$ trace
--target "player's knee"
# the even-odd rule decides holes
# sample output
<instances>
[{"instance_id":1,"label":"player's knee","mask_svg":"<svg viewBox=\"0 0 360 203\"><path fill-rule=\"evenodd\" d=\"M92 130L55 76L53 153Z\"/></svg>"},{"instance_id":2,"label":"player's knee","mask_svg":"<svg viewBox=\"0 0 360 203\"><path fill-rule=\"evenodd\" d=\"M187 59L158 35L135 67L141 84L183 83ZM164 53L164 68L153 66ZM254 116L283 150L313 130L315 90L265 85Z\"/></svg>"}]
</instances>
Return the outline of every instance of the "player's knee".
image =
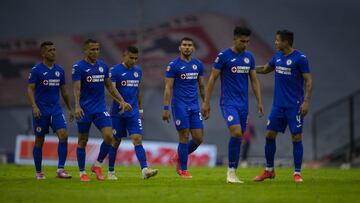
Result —
<instances>
[{"instance_id":1,"label":"player's knee","mask_svg":"<svg viewBox=\"0 0 360 203\"><path fill-rule=\"evenodd\" d=\"M235 130L231 132L231 136L241 138L243 137L243 134L241 130Z\"/></svg>"},{"instance_id":2,"label":"player's knee","mask_svg":"<svg viewBox=\"0 0 360 203\"><path fill-rule=\"evenodd\" d=\"M269 139L275 139L277 135L277 133L272 131L268 131L266 134L266 138Z\"/></svg>"},{"instance_id":3,"label":"player's knee","mask_svg":"<svg viewBox=\"0 0 360 203\"><path fill-rule=\"evenodd\" d=\"M196 144L200 145L203 141L203 136L199 136L201 137L193 137L192 139Z\"/></svg>"},{"instance_id":4,"label":"player's knee","mask_svg":"<svg viewBox=\"0 0 360 203\"><path fill-rule=\"evenodd\" d=\"M78 140L78 146L82 147L82 148L86 147L88 139L87 137L79 137Z\"/></svg>"},{"instance_id":5,"label":"player's knee","mask_svg":"<svg viewBox=\"0 0 360 203\"><path fill-rule=\"evenodd\" d=\"M68 138L68 134L66 130L60 130L57 132L58 136L60 142L66 142Z\"/></svg>"},{"instance_id":6,"label":"player's knee","mask_svg":"<svg viewBox=\"0 0 360 203\"><path fill-rule=\"evenodd\" d=\"M44 137L37 136L35 139L35 147L37 148L41 148L43 145L44 141Z\"/></svg>"},{"instance_id":7,"label":"player's knee","mask_svg":"<svg viewBox=\"0 0 360 203\"><path fill-rule=\"evenodd\" d=\"M298 142L302 140L302 138L301 134L294 134L296 135L292 135L292 141L294 142Z\"/></svg>"},{"instance_id":8,"label":"player's knee","mask_svg":"<svg viewBox=\"0 0 360 203\"><path fill-rule=\"evenodd\" d=\"M133 144L136 146L143 144L142 143L142 136L137 134L131 136Z\"/></svg>"},{"instance_id":9,"label":"player's knee","mask_svg":"<svg viewBox=\"0 0 360 203\"><path fill-rule=\"evenodd\" d=\"M112 147L117 149L119 146L121 142L121 138L115 138L115 136L112 140Z\"/></svg>"}]
</instances>

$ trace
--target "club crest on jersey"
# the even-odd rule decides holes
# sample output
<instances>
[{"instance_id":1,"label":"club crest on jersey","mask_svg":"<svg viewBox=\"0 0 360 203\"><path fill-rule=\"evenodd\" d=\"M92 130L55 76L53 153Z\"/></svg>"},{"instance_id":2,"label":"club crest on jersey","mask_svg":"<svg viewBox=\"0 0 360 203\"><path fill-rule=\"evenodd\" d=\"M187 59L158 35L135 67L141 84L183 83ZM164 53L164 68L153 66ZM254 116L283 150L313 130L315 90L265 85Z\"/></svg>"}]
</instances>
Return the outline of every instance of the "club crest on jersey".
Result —
<instances>
[{"instance_id":1,"label":"club crest on jersey","mask_svg":"<svg viewBox=\"0 0 360 203\"><path fill-rule=\"evenodd\" d=\"M100 66L99 69L99 70L102 74L104 71L103 67Z\"/></svg>"},{"instance_id":2,"label":"club crest on jersey","mask_svg":"<svg viewBox=\"0 0 360 203\"><path fill-rule=\"evenodd\" d=\"M135 73L133 74L136 79L137 77L138 79L139 75L137 72L133 72Z\"/></svg>"},{"instance_id":3,"label":"club crest on jersey","mask_svg":"<svg viewBox=\"0 0 360 203\"><path fill-rule=\"evenodd\" d=\"M249 64L250 61L249 58L245 57L244 60L245 63L248 64Z\"/></svg>"},{"instance_id":4,"label":"club crest on jersey","mask_svg":"<svg viewBox=\"0 0 360 203\"><path fill-rule=\"evenodd\" d=\"M186 74L181 74L180 78L181 76L181 79L184 79L182 80L186 79Z\"/></svg>"},{"instance_id":5,"label":"club crest on jersey","mask_svg":"<svg viewBox=\"0 0 360 203\"><path fill-rule=\"evenodd\" d=\"M231 115L229 115L227 119L229 122L233 121L234 117Z\"/></svg>"},{"instance_id":6,"label":"club crest on jersey","mask_svg":"<svg viewBox=\"0 0 360 203\"><path fill-rule=\"evenodd\" d=\"M91 76L87 76L86 79L87 82L91 82L92 81L92 77Z\"/></svg>"},{"instance_id":7,"label":"club crest on jersey","mask_svg":"<svg viewBox=\"0 0 360 203\"><path fill-rule=\"evenodd\" d=\"M287 65L291 65L292 64L292 60L288 59L286 62Z\"/></svg>"},{"instance_id":8,"label":"club crest on jersey","mask_svg":"<svg viewBox=\"0 0 360 203\"><path fill-rule=\"evenodd\" d=\"M58 71L56 71L55 74L58 78L60 76L60 72Z\"/></svg>"},{"instance_id":9,"label":"club crest on jersey","mask_svg":"<svg viewBox=\"0 0 360 203\"><path fill-rule=\"evenodd\" d=\"M193 70L197 70L197 65L193 64L195 65L192 66Z\"/></svg>"},{"instance_id":10,"label":"club crest on jersey","mask_svg":"<svg viewBox=\"0 0 360 203\"><path fill-rule=\"evenodd\" d=\"M180 120L176 120L175 124L178 126L182 123L181 122Z\"/></svg>"},{"instance_id":11,"label":"club crest on jersey","mask_svg":"<svg viewBox=\"0 0 360 203\"><path fill-rule=\"evenodd\" d=\"M36 132L41 132L42 130L42 128L41 127L37 127L36 130Z\"/></svg>"},{"instance_id":12,"label":"club crest on jersey","mask_svg":"<svg viewBox=\"0 0 360 203\"><path fill-rule=\"evenodd\" d=\"M47 86L49 83L49 81L48 80L44 80L43 83L43 85Z\"/></svg>"},{"instance_id":13,"label":"club crest on jersey","mask_svg":"<svg viewBox=\"0 0 360 203\"><path fill-rule=\"evenodd\" d=\"M125 81L121 81L121 85L124 86L128 85L126 84L128 83L124 80Z\"/></svg>"}]
</instances>

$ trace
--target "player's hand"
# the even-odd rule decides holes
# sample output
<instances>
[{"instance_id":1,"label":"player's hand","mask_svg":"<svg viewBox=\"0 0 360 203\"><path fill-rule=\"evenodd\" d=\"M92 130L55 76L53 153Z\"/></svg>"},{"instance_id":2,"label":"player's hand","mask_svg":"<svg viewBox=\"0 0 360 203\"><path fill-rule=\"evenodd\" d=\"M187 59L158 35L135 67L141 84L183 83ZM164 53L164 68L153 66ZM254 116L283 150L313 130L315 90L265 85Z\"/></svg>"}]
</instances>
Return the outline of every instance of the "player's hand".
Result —
<instances>
[{"instance_id":1,"label":"player's hand","mask_svg":"<svg viewBox=\"0 0 360 203\"><path fill-rule=\"evenodd\" d=\"M259 117L265 116L264 115L264 108L262 104L258 104L258 109Z\"/></svg>"},{"instance_id":2,"label":"player's hand","mask_svg":"<svg viewBox=\"0 0 360 203\"><path fill-rule=\"evenodd\" d=\"M84 116L84 112L82 108L80 107L75 107L75 117L78 121L79 120Z\"/></svg>"},{"instance_id":3,"label":"player's hand","mask_svg":"<svg viewBox=\"0 0 360 203\"><path fill-rule=\"evenodd\" d=\"M163 115L162 117L163 121L167 121L169 124L170 118L170 111L168 110L164 110Z\"/></svg>"},{"instance_id":4,"label":"player's hand","mask_svg":"<svg viewBox=\"0 0 360 203\"><path fill-rule=\"evenodd\" d=\"M201 111L202 117L206 120L209 118L210 114L210 104L205 102L203 102L201 107Z\"/></svg>"},{"instance_id":5,"label":"player's hand","mask_svg":"<svg viewBox=\"0 0 360 203\"><path fill-rule=\"evenodd\" d=\"M305 117L308 112L309 108L309 102L308 101L304 101L300 107L300 113L302 117Z\"/></svg>"},{"instance_id":6,"label":"player's hand","mask_svg":"<svg viewBox=\"0 0 360 203\"><path fill-rule=\"evenodd\" d=\"M132 106L128 103L127 102L123 102L119 105L121 105L121 109L124 109L124 111L131 111L132 110Z\"/></svg>"},{"instance_id":7,"label":"player's hand","mask_svg":"<svg viewBox=\"0 0 360 203\"><path fill-rule=\"evenodd\" d=\"M69 119L70 122L73 122L75 118L75 116L73 111L68 111Z\"/></svg>"},{"instance_id":8,"label":"player's hand","mask_svg":"<svg viewBox=\"0 0 360 203\"><path fill-rule=\"evenodd\" d=\"M39 108L36 106L34 107L33 108L33 114L35 119L39 119L41 117L41 113Z\"/></svg>"}]
</instances>

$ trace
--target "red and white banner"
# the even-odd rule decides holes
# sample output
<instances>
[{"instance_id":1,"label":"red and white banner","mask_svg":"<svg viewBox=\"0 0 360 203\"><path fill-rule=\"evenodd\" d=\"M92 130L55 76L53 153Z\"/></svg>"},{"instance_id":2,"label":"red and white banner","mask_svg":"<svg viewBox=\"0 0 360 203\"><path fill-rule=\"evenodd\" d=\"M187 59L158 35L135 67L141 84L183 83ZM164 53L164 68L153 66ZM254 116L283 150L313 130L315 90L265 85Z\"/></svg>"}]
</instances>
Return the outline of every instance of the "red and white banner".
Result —
<instances>
[{"instance_id":1,"label":"red and white banner","mask_svg":"<svg viewBox=\"0 0 360 203\"><path fill-rule=\"evenodd\" d=\"M147 160L150 165L161 165L168 166L173 164L171 158L176 154L178 143L146 141L143 141L143 145L146 151ZM189 166L207 166L214 167L216 164L217 149L215 145L203 144L189 156ZM16 140L15 163L20 164L33 164L33 158L32 151L34 144L35 136L18 135ZM139 165L132 142L129 140L123 140L117 152L116 165ZM43 163L45 165L57 165L58 159L57 149L58 139L56 136L46 136L42 151ZM102 139L94 138L89 138L86 149L86 163L91 164L95 161L98 155ZM69 137L68 142L68 155L66 165L77 165L76 153L77 143L77 137Z\"/></svg>"}]
</instances>

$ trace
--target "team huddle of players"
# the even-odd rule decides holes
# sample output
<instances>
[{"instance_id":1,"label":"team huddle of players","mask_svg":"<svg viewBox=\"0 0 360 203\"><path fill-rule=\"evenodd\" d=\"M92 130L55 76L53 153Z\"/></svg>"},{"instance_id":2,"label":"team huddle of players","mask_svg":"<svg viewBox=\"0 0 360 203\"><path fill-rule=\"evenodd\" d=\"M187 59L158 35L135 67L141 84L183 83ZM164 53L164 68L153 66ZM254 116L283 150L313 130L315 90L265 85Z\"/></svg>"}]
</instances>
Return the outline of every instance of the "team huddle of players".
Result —
<instances>
[{"instance_id":1,"label":"team huddle of players","mask_svg":"<svg viewBox=\"0 0 360 203\"><path fill-rule=\"evenodd\" d=\"M244 183L235 175L239 160L242 137L246 129L248 114L248 80L255 95L260 116L264 115L260 86L256 73L266 74L275 70L275 80L274 101L267 125L265 150L266 168L254 181L260 181L275 178L274 161L276 146L275 138L278 132L284 132L288 124L292 136L295 171L293 177L295 182L302 182L301 167L303 154L302 135L303 118L308 112L312 88L312 80L307 57L293 47L294 34L287 30L281 30L276 33L275 47L278 51L266 65L256 67L253 55L247 49L252 31L245 27L236 27L234 31L233 46L219 53L215 60L206 88L204 80L204 66L200 60L192 57L195 47L193 39L186 37L182 38L179 44L179 56L170 62L166 69L165 86L163 102L163 120L170 122L170 109L179 137L178 153L172 158L176 165L176 172L183 178L192 178L187 168L189 155L197 149L203 140L203 119L207 120L210 115L210 99L216 81L220 75L221 87L220 109L229 130L230 138L228 148L228 166L226 182L231 183ZM140 53L136 47L130 46L124 51L122 63L110 68L102 61L98 60L100 45L97 41L89 39L84 42L84 58L73 66L72 74L75 108L72 110L65 88L65 77L63 68L55 63L56 49L54 43L48 41L41 44L41 55L44 61L34 66L29 75L28 95L32 106L35 141L33 152L37 179L46 179L41 167L44 136L49 133L50 126L59 138L58 151L59 160L56 174L57 178L72 178L64 168L67 155L67 140L66 121L59 102L59 95L63 97L71 122L76 118L78 130L77 158L81 181L91 181L85 170L86 148L90 127L93 122L101 133L103 138L98 157L91 168L98 180L105 180L102 171L102 163L107 155L109 160L108 180L118 180L114 168L117 151L123 137L130 136L134 145L134 149L140 164L142 177L146 179L156 175L159 170L148 167L145 150L142 144L142 126L143 112L141 94L141 85L142 71L136 64ZM105 87L114 100L108 113L105 102ZM198 91L202 100L201 106L198 100Z\"/></svg>"}]
</instances>

